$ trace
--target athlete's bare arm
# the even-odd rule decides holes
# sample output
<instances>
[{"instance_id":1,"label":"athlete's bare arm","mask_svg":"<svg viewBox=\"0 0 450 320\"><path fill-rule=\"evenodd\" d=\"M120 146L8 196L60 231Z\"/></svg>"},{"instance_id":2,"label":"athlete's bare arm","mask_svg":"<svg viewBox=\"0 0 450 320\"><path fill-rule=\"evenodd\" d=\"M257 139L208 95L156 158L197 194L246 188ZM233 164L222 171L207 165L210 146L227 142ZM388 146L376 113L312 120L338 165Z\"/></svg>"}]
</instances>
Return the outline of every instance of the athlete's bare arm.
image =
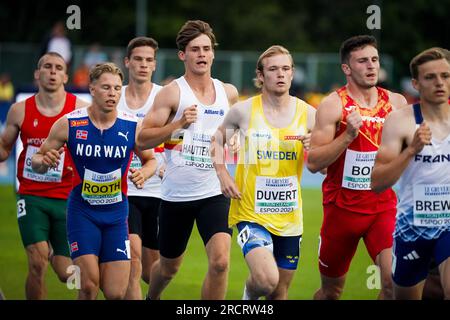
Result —
<instances>
[{"instance_id":1,"label":"athlete's bare arm","mask_svg":"<svg viewBox=\"0 0 450 320\"><path fill-rule=\"evenodd\" d=\"M25 101L21 101L12 105L9 110L7 116L5 128L0 136L0 162L6 160L9 156L12 150L20 132L20 128L23 122L25 111Z\"/></svg>"},{"instance_id":2,"label":"athlete's bare arm","mask_svg":"<svg viewBox=\"0 0 450 320\"><path fill-rule=\"evenodd\" d=\"M239 98L239 96L238 91L234 85L228 83L224 83L224 86L230 106L232 106L238 102ZM227 144L229 148L229 149L232 153L236 153L238 152L240 148L240 144L239 133L237 130L234 135L229 139L227 140Z\"/></svg>"},{"instance_id":3,"label":"athlete's bare arm","mask_svg":"<svg viewBox=\"0 0 450 320\"><path fill-rule=\"evenodd\" d=\"M340 99L337 93L333 92L322 101L318 107L316 115L316 120L314 128L311 135L311 145L308 157L307 168L314 173L326 168L336 160L348 146L358 135L358 131L362 124L362 119L356 109L347 116L347 129L339 136L334 139L337 127L341 120L342 114L342 108Z\"/></svg>"},{"instance_id":4,"label":"athlete's bare arm","mask_svg":"<svg viewBox=\"0 0 450 320\"><path fill-rule=\"evenodd\" d=\"M302 141L305 151L310 149L311 134L313 127L314 129L316 114L316 109L312 106L308 104L307 105L307 132L304 137Z\"/></svg>"},{"instance_id":5,"label":"athlete's bare arm","mask_svg":"<svg viewBox=\"0 0 450 320\"><path fill-rule=\"evenodd\" d=\"M130 173L129 177L131 181L135 184L135 186L139 189L143 188L145 181L155 174L156 169L158 164L152 149L145 150L141 150L135 147L134 151L141 161L142 165L141 169L130 168ZM142 124L143 123L139 122L136 129L136 140L141 128Z\"/></svg>"},{"instance_id":6,"label":"athlete's bare arm","mask_svg":"<svg viewBox=\"0 0 450 320\"><path fill-rule=\"evenodd\" d=\"M211 157L221 185L221 189L224 196L231 198L240 199L241 195L233 179L230 175L225 165L224 150L224 145L234 134L238 130L241 132L247 130L250 113L250 107L251 101L249 98L248 100L235 104L229 111L225 117L225 119L211 139Z\"/></svg>"},{"instance_id":7,"label":"athlete's bare arm","mask_svg":"<svg viewBox=\"0 0 450 320\"><path fill-rule=\"evenodd\" d=\"M180 91L178 86L174 80L171 83L160 90L156 96L152 107L149 113L148 112L143 121L142 128L137 139L137 145L139 149L146 149L153 148L159 145L163 142L169 139L174 131L186 127L197 120L197 111L196 106L192 105L184 110L183 115L179 120L172 122L169 121L175 116L178 107L180 96Z\"/></svg>"},{"instance_id":8,"label":"athlete's bare arm","mask_svg":"<svg viewBox=\"0 0 450 320\"><path fill-rule=\"evenodd\" d=\"M51 129L47 138L43 143L40 148L38 152L33 155L32 160L32 168L35 172L40 173L45 173L50 168L56 168L59 164L60 159L60 155L64 150L63 145L67 142L68 138L68 121L66 116L63 116L54 123Z\"/></svg>"},{"instance_id":9,"label":"athlete's bare arm","mask_svg":"<svg viewBox=\"0 0 450 320\"><path fill-rule=\"evenodd\" d=\"M228 83L224 83L224 88L227 95L228 100L230 105L231 106L238 102L238 100L239 96L238 91L234 85Z\"/></svg>"},{"instance_id":10,"label":"athlete's bare arm","mask_svg":"<svg viewBox=\"0 0 450 320\"><path fill-rule=\"evenodd\" d=\"M377 154L374 167L371 178L372 183L371 187L373 191L380 192L394 185L407 167L412 158L423 149L424 145L430 143L431 139L431 131L425 122L416 130L412 108L402 108L402 109L394 111L387 117L383 127L382 141Z\"/></svg>"}]
</instances>

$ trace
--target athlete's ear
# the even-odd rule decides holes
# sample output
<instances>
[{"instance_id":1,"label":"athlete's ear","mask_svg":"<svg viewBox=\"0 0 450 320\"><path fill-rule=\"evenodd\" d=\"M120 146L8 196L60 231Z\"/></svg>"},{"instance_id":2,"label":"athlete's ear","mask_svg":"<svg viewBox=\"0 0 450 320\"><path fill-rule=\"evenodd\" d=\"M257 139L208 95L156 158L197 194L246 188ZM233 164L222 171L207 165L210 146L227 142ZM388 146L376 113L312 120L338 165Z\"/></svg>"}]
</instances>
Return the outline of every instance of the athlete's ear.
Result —
<instances>
[{"instance_id":1,"label":"athlete's ear","mask_svg":"<svg viewBox=\"0 0 450 320\"><path fill-rule=\"evenodd\" d=\"M34 72L34 80L38 81L39 79L39 69L36 69Z\"/></svg>"},{"instance_id":2,"label":"athlete's ear","mask_svg":"<svg viewBox=\"0 0 450 320\"><path fill-rule=\"evenodd\" d=\"M264 83L264 76L263 71L262 71L258 69L256 69L256 78L261 82L259 83Z\"/></svg>"},{"instance_id":3,"label":"athlete's ear","mask_svg":"<svg viewBox=\"0 0 450 320\"><path fill-rule=\"evenodd\" d=\"M349 76L351 74L351 70L349 65L347 64L341 64L341 68L343 72L346 76Z\"/></svg>"},{"instance_id":4,"label":"athlete's ear","mask_svg":"<svg viewBox=\"0 0 450 320\"><path fill-rule=\"evenodd\" d=\"M89 84L89 90L91 95L94 96L95 89L93 84Z\"/></svg>"},{"instance_id":5,"label":"athlete's ear","mask_svg":"<svg viewBox=\"0 0 450 320\"><path fill-rule=\"evenodd\" d=\"M66 84L67 84L69 78L67 73L65 73L63 79L63 83Z\"/></svg>"},{"instance_id":6,"label":"athlete's ear","mask_svg":"<svg viewBox=\"0 0 450 320\"><path fill-rule=\"evenodd\" d=\"M418 79L412 78L411 82L414 89L417 89L415 90L419 91L419 86L420 88L419 82L416 80Z\"/></svg>"},{"instance_id":7,"label":"athlete's ear","mask_svg":"<svg viewBox=\"0 0 450 320\"><path fill-rule=\"evenodd\" d=\"M180 50L179 52L178 50L178 56L180 60L184 62L185 60L185 52Z\"/></svg>"},{"instance_id":8,"label":"athlete's ear","mask_svg":"<svg viewBox=\"0 0 450 320\"><path fill-rule=\"evenodd\" d=\"M129 61L130 61L128 57L125 57L124 60L124 64L126 68L129 68Z\"/></svg>"}]
</instances>

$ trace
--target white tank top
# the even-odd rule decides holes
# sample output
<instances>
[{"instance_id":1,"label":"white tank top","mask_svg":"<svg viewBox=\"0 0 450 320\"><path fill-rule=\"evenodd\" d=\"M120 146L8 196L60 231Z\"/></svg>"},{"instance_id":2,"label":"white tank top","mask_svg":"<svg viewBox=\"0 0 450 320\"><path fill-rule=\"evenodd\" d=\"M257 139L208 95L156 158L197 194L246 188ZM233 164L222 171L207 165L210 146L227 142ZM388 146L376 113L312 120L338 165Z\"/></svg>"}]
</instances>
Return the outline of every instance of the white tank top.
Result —
<instances>
[{"instance_id":1,"label":"white tank top","mask_svg":"<svg viewBox=\"0 0 450 320\"><path fill-rule=\"evenodd\" d=\"M143 189L137 189L128 177L128 196L140 196L161 198L161 179L158 174L159 168L164 162L163 148L160 146L154 149L153 149L158 163L157 170L154 175L145 182ZM153 83L152 89L144 105L140 108L136 109L132 109L127 106L125 93L127 86L122 86L122 94L118 104L118 109L126 111L135 115L140 120L142 120L151 108L156 95L162 88L162 86ZM142 166L141 162L138 156L133 151L133 157L129 168L141 168Z\"/></svg>"},{"instance_id":2,"label":"white tank top","mask_svg":"<svg viewBox=\"0 0 450 320\"><path fill-rule=\"evenodd\" d=\"M175 80L180 89L180 98L178 108L172 122L179 120L182 116L185 109L192 105L197 105L198 115L197 121L191 125L186 129L179 130L173 133L170 141L165 142L165 151L167 162L167 168L162 182L161 197L163 200L176 202L185 201L192 201L207 198L221 194L220 184L212 163L209 150L211 137L222 122L229 109L229 102L222 82L216 79L212 79L214 85L216 96L215 102L210 105L204 105L199 101L183 76Z\"/></svg>"},{"instance_id":3,"label":"white tank top","mask_svg":"<svg viewBox=\"0 0 450 320\"><path fill-rule=\"evenodd\" d=\"M397 221L394 236L399 236L405 241L413 241L420 237L426 239L436 239L444 230L450 230L450 135L441 141L432 138L432 144L424 146L423 150L419 153L415 155L402 175L399 181L399 188L397 193L399 200L397 207ZM420 108L416 111L416 123L422 123L417 117L421 115Z\"/></svg>"}]
</instances>

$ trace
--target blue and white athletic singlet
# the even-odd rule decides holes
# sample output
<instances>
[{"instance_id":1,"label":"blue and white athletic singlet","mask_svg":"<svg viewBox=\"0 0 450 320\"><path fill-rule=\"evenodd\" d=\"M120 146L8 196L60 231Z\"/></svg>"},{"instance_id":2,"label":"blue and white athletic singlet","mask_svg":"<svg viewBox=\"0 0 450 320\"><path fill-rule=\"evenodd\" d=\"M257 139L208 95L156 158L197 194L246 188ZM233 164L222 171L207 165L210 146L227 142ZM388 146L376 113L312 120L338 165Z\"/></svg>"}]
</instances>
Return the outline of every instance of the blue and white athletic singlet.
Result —
<instances>
[{"instance_id":1,"label":"blue and white athletic singlet","mask_svg":"<svg viewBox=\"0 0 450 320\"><path fill-rule=\"evenodd\" d=\"M135 138L137 118L129 113L119 110L116 121L113 126L101 132L91 121L86 107L74 111L67 115L69 123L68 149L74 164L74 187L70 196L72 200L78 201L98 210L111 210L126 203L127 179L128 169L131 159L131 153L135 146Z\"/></svg>"},{"instance_id":2,"label":"blue and white athletic singlet","mask_svg":"<svg viewBox=\"0 0 450 320\"><path fill-rule=\"evenodd\" d=\"M397 220L394 235L394 237L400 237L405 241L413 241L419 238L428 239L437 239L443 231L450 230L450 135L441 141L432 138L432 145L426 145L421 152L415 155L402 175L399 181L399 189L398 193L399 201L397 208ZM419 104L413 105L417 127L422 123L423 119Z\"/></svg>"}]
</instances>

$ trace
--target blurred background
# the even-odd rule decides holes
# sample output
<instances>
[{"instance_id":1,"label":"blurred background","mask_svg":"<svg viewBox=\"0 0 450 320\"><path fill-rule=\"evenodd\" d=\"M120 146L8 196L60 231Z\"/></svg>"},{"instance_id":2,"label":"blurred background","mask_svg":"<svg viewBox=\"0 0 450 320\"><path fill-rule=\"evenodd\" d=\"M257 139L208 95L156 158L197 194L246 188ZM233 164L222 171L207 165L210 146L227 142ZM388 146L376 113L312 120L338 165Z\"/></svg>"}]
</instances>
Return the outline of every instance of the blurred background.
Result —
<instances>
[{"instance_id":1,"label":"blurred background","mask_svg":"<svg viewBox=\"0 0 450 320\"><path fill-rule=\"evenodd\" d=\"M7 1L0 2L0 83L11 82L16 91L32 85L32 72L39 56L48 49L51 38L64 37L70 42L69 53L71 86L85 86L84 70L99 61L108 60L121 64L126 46L129 40L137 35L147 35L155 38L159 43L161 49L158 53L158 66L153 80L160 83L172 77L177 77L183 72L183 64L177 60L175 38L178 30L187 19L201 19L211 23L219 44L213 72L215 77L234 84L245 95L253 93L254 89L252 83L256 60L260 53L273 44L280 44L286 47L293 53L297 69L293 92L303 98L309 93L326 93L344 82L338 59L339 44L345 39L356 34L372 34L378 39L383 69L383 84L397 91L402 91L402 80L409 77L408 64L411 58L420 51L431 46L447 47L450 42L450 0L433 1L419 0L398 1L376 0L351 1L303 0L264 1L258 0L177 0L167 1L137 0L131 1L111 0L107 2L85 1ZM378 5L381 13L381 29L368 30L366 23L370 15L366 9L371 5ZM80 9L80 29L68 30L66 23L70 23L71 13L66 13L69 5L77 5Z\"/></svg>"}]
</instances>

